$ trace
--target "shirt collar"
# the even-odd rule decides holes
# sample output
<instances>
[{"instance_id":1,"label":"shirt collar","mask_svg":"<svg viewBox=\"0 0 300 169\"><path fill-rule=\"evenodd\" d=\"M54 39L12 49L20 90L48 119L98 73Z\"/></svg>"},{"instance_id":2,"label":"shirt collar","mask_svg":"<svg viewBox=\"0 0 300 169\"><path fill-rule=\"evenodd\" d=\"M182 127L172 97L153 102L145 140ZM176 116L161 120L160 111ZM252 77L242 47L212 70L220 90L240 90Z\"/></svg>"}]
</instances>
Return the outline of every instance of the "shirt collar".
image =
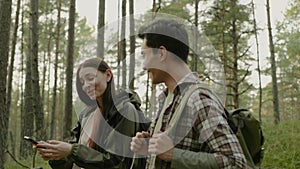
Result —
<instances>
[{"instance_id":1,"label":"shirt collar","mask_svg":"<svg viewBox=\"0 0 300 169\"><path fill-rule=\"evenodd\" d=\"M199 73L193 72L191 72L187 74L179 80L173 92L175 96L176 95L177 95L181 93L185 88L185 87L190 85L191 84L199 83L200 81L198 74ZM168 89L167 88L162 92L164 93L164 97L166 97L168 93Z\"/></svg>"}]
</instances>

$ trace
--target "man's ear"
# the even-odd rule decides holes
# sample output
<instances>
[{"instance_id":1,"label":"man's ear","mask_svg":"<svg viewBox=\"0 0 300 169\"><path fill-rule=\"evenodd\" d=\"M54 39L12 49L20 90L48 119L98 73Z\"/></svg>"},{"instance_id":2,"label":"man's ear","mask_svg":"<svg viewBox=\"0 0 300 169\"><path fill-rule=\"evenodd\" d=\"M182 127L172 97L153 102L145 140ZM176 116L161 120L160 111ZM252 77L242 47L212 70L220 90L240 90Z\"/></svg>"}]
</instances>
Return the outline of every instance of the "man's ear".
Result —
<instances>
[{"instance_id":1,"label":"man's ear","mask_svg":"<svg viewBox=\"0 0 300 169\"><path fill-rule=\"evenodd\" d=\"M161 46L159 47L160 57L160 61L165 61L167 58L167 48L166 50L165 46Z\"/></svg>"}]
</instances>

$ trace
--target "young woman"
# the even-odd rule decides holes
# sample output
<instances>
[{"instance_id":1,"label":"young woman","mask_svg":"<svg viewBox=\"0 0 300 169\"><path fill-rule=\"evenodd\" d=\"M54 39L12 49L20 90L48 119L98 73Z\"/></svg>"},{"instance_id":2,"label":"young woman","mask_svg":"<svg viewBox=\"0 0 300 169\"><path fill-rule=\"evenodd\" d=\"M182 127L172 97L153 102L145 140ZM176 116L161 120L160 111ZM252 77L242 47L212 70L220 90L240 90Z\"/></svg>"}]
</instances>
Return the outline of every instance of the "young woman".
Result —
<instances>
[{"instance_id":1,"label":"young woman","mask_svg":"<svg viewBox=\"0 0 300 169\"><path fill-rule=\"evenodd\" d=\"M116 92L115 90L112 71L108 65L101 58L91 58L79 65L76 77L76 86L79 98L88 107L80 115L77 130L77 143L72 144L55 140L51 140L47 142L39 142L36 147L37 150L44 160L50 160L49 163L52 168L57 169L61 168L65 169L78 168L103 168L101 169L117 168L126 169L131 167L136 168L144 168L145 161L138 159L133 165L133 154L130 150L130 141L136 132L144 130L145 124L138 122L145 118L137 105L138 101L134 101L134 95L123 92Z\"/></svg>"}]
</instances>

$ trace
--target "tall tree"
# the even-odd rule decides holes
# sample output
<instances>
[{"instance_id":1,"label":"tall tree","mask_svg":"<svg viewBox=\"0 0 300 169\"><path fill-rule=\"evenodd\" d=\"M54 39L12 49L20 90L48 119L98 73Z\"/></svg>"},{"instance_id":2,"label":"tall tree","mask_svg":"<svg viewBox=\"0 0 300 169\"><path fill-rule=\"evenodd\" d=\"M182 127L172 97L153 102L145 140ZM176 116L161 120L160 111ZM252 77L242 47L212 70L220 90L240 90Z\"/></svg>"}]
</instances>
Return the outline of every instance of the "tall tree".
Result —
<instances>
[{"instance_id":1,"label":"tall tree","mask_svg":"<svg viewBox=\"0 0 300 169\"><path fill-rule=\"evenodd\" d=\"M97 45L97 57L104 58L104 32L105 16L105 0L99 0L99 4L98 17L98 28Z\"/></svg>"},{"instance_id":2,"label":"tall tree","mask_svg":"<svg viewBox=\"0 0 300 169\"><path fill-rule=\"evenodd\" d=\"M51 57L54 42L52 42L54 37L53 29L54 25L53 17L51 12L53 11L54 6L58 6L57 5L53 5L55 4L49 0L45 1L41 1L45 3L46 4L40 4L40 6L45 6L45 11L41 10L41 17L45 17L45 26L44 24L40 24L41 29L40 33L41 32L39 40L40 48L40 53L43 53L43 59L42 64L43 69L41 81L41 91L42 89L41 95L43 103L44 111L48 113L45 113L45 125L50 127L46 129L48 131L44 132L47 134L48 138L55 138L50 136L51 134L51 130L50 117L51 113L50 106L51 105L50 96L51 91L50 86L50 75Z\"/></svg>"},{"instance_id":3,"label":"tall tree","mask_svg":"<svg viewBox=\"0 0 300 169\"><path fill-rule=\"evenodd\" d=\"M197 36L192 37L196 39L194 39L193 49L196 50L195 53L192 58L192 71L198 72L197 71L197 64L198 56L196 54L198 53L196 49L198 48L196 47L198 43L198 36ZM198 17L199 13L198 15L199 9L198 11L199 5L199 0L195 0L195 11L194 16L195 20L194 22L195 30L194 30L196 34L194 35L198 34L196 33L198 30Z\"/></svg>"},{"instance_id":4,"label":"tall tree","mask_svg":"<svg viewBox=\"0 0 300 169\"><path fill-rule=\"evenodd\" d=\"M273 96L273 101L274 119L275 117L274 122L275 124L279 124L280 120L279 107L278 90L277 81L276 66L275 57L275 53L273 39L271 22L270 15L270 7L269 0L266 0L267 19L268 23L269 45L270 53L272 78Z\"/></svg>"},{"instance_id":5,"label":"tall tree","mask_svg":"<svg viewBox=\"0 0 300 169\"><path fill-rule=\"evenodd\" d=\"M36 3L32 0L30 2L30 12L31 14L29 20L29 37L28 35L29 42L27 43L26 58L25 86L24 93L24 105L23 112L21 112L21 137L24 137L25 135L29 136L33 136L35 134L34 131L34 126L33 122L35 112L34 108L33 81L32 76L33 78L33 57L34 59L33 53L38 50L33 51L34 47L32 46L34 46L32 38L33 29L33 28L37 29L33 25L33 23L35 18L36 17L32 15L37 15L34 10L34 4L31 3ZM20 152L21 158L27 159L25 158L29 157L27 156L32 154L31 148L32 149L31 145L27 144L25 141L21 140L20 148Z\"/></svg>"},{"instance_id":6,"label":"tall tree","mask_svg":"<svg viewBox=\"0 0 300 169\"><path fill-rule=\"evenodd\" d=\"M135 60L135 40L136 42L134 30L135 26L134 13L134 2L133 0L129 0L129 4L130 22L129 20L130 24L130 58L129 75L129 81L130 79L129 87L130 89L134 89L134 78Z\"/></svg>"},{"instance_id":7,"label":"tall tree","mask_svg":"<svg viewBox=\"0 0 300 169\"><path fill-rule=\"evenodd\" d=\"M57 3L57 16L56 35L55 52L54 71L54 80L53 93L52 100L51 119L51 123L50 138L55 138L56 136L55 128L56 126L56 116L57 108L56 110L57 92L57 88L58 70L58 64L59 60L58 59L60 51L60 38L61 20L61 0L58 0Z\"/></svg>"},{"instance_id":8,"label":"tall tree","mask_svg":"<svg viewBox=\"0 0 300 169\"><path fill-rule=\"evenodd\" d=\"M251 28L248 26L252 24L249 18L250 12L248 5L241 4L236 0L227 1L223 0L216 0L211 9L205 13L208 14L206 18L202 23L203 23L206 34L209 38L213 45L219 53L222 59L225 70L226 81L227 85L227 90L226 107L237 108L242 104L240 103L243 99L239 98L246 92L249 92L249 90L252 86L251 84L247 83L246 79L251 73L249 69L250 67L250 61L254 60L252 59L249 52L250 47L247 43L248 39L252 34Z\"/></svg>"},{"instance_id":9,"label":"tall tree","mask_svg":"<svg viewBox=\"0 0 300 169\"><path fill-rule=\"evenodd\" d=\"M127 0L122 0L122 13L121 30L121 54L122 70L122 88L125 89L127 85L126 80L126 72L127 68L126 61L126 40L125 36L126 30L126 8Z\"/></svg>"},{"instance_id":10,"label":"tall tree","mask_svg":"<svg viewBox=\"0 0 300 169\"><path fill-rule=\"evenodd\" d=\"M17 40L17 34L19 26L19 20L20 8L21 0L18 0L17 2L17 6L14 27L13 35L12 39L11 52L10 62L9 69L8 74L9 72L8 78L8 82L7 80L8 85L7 90L7 112L11 112L10 111L12 88L13 72L15 56L15 52Z\"/></svg>"},{"instance_id":11,"label":"tall tree","mask_svg":"<svg viewBox=\"0 0 300 169\"><path fill-rule=\"evenodd\" d=\"M30 21L30 25L31 27L29 32L30 34L30 43L31 47L30 50L30 54L32 58L32 68L32 83L33 107L33 111L35 118L35 124L37 135L40 139L44 139L46 135L44 125L44 115L40 93L39 77L38 64L39 64L38 60L39 36L38 24L39 12L39 0L31 0L30 3L31 14Z\"/></svg>"},{"instance_id":12,"label":"tall tree","mask_svg":"<svg viewBox=\"0 0 300 169\"><path fill-rule=\"evenodd\" d=\"M296 0L292 0L284 14L284 19L276 25L277 32L275 38L276 38L274 46L275 48L277 58L276 61L276 66L279 73L278 76L278 83L279 105L282 119L293 119L297 118L300 119L300 115L299 111L300 105L300 90L299 86L300 72L300 64L299 60L300 54L300 48L299 44L300 34L299 26L300 22L299 20L300 14L300 1Z\"/></svg>"},{"instance_id":13,"label":"tall tree","mask_svg":"<svg viewBox=\"0 0 300 169\"><path fill-rule=\"evenodd\" d=\"M7 104L6 91L7 79L6 81L7 73L8 60L9 50L10 35L11 15L11 10L12 0L1 0L0 3L0 39L1 37L0 44L0 77L2 77L2 80L0 82L0 132L1 133L0 140L0 169L4 169L6 149L7 149L8 128L9 124L8 125L9 119L9 113L7 110L7 106L4 106Z\"/></svg>"},{"instance_id":14,"label":"tall tree","mask_svg":"<svg viewBox=\"0 0 300 169\"><path fill-rule=\"evenodd\" d=\"M117 37L118 41L117 46L117 57L118 55L117 62L117 89L121 88L120 87L120 75L121 73L120 74L121 69L120 71L121 67L120 69L121 55L122 55L121 50L120 34L120 21L119 23L120 19L120 0L118 0L118 14L117 18L118 16L117 33Z\"/></svg>"},{"instance_id":15,"label":"tall tree","mask_svg":"<svg viewBox=\"0 0 300 169\"><path fill-rule=\"evenodd\" d=\"M256 20L255 12L255 8L253 0L251 2L252 9L253 21L253 26L255 38L256 45L257 61L257 67L259 82L259 89L258 87L259 93L259 105L258 110L259 120L261 123L261 117L262 101L262 86L261 77L260 60L259 46L258 37L258 30Z\"/></svg>"},{"instance_id":16,"label":"tall tree","mask_svg":"<svg viewBox=\"0 0 300 169\"><path fill-rule=\"evenodd\" d=\"M75 0L71 0L70 2L69 15L69 19L68 38L68 44L67 59L66 78L65 104L64 111L64 128L63 137L64 139L68 139L70 135L70 132L72 124L72 115L73 111L72 104L72 84L73 70L74 64L73 66L74 48L74 43L75 17L76 13L75 8L76 2Z\"/></svg>"},{"instance_id":17,"label":"tall tree","mask_svg":"<svg viewBox=\"0 0 300 169\"><path fill-rule=\"evenodd\" d=\"M17 0L17 5L14 27L12 40L11 51L10 63L8 71L7 92L7 111L10 115L11 117L11 112L16 112L13 114L17 114L17 107L19 106L14 106L15 109L11 111L12 95L12 86L14 67L15 55L17 40L17 34L19 26L19 18L20 12L21 0ZM14 133L10 132L10 135L11 141L10 141L12 149L12 153L15 157L15 151L16 147L15 146L16 142L15 142L16 140L14 136L16 135L16 127L15 127ZM16 122L14 125L15 126L16 126ZM17 105L16 103L15 105Z\"/></svg>"}]
</instances>

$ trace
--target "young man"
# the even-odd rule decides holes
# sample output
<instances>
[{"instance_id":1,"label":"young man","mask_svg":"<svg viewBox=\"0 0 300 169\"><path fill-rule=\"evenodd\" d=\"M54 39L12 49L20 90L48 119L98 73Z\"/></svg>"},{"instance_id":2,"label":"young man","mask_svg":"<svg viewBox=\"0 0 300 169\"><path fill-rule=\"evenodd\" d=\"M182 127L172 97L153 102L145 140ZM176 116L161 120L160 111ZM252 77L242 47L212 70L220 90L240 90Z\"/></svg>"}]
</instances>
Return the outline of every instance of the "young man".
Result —
<instances>
[{"instance_id":1,"label":"young man","mask_svg":"<svg viewBox=\"0 0 300 169\"><path fill-rule=\"evenodd\" d=\"M200 82L198 75L190 70L187 64L187 59L189 51L188 36L184 26L174 20L168 19L156 19L151 23L141 28L139 32L139 37L143 39L142 50L142 54L144 58L143 66L148 72L153 84L164 83L167 88L159 97L159 112L156 118L152 123L149 132L139 132L132 138L131 149L135 153L148 156L146 168L151 169L171 169L226 168L246 168L246 161L237 138L231 130L225 118L226 116L222 105L212 93L207 90L198 88L191 94L183 110L179 116L176 112L186 92L194 85Z\"/></svg>"}]
</instances>

